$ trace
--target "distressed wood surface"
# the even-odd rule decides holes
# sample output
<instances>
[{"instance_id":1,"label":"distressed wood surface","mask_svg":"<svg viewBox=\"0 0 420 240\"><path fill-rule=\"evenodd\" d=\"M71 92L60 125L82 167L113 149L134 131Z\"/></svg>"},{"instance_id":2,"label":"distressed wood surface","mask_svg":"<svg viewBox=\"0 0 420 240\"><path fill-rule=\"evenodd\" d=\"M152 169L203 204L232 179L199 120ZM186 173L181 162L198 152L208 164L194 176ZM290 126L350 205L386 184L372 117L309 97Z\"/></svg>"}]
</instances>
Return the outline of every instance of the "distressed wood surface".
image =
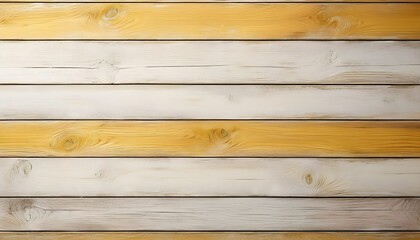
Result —
<instances>
[{"instance_id":1,"label":"distressed wood surface","mask_svg":"<svg viewBox=\"0 0 420 240\"><path fill-rule=\"evenodd\" d=\"M420 86L351 86L347 85L321 86L312 85L308 86L295 85L291 86L275 85L180 85L120 85L116 86L106 85L76 85L70 86L50 85L46 86L0 85L0 119L420 119Z\"/></svg>"},{"instance_id":2,"label":"distressed wood surface","mask_svg":"<svg viewBox=\"0 0 420 240\"><path fill-rule=\"evenodd\" d=\"M269 42L265 41L231 42L204 42L200 41L172 42L98 42L40 41L34 42L6 41L0 43L0 84L68 84L73 83L84 84L167 83L185 83L196 84L200 83L263 84L372 84L420 84L420 42L356 41L343 42L339 41L317 41Z\"/></svg>"},{"instance_id":3,"label":"distressed wood surface","mask_svg":"<svg viewBox=\"0 0 420 240\"><path fill-rule=\"evenodd\" d=\"M198 158L177 159L159 158L146 159L138 158L4 158L0 160L0 196L7 196L420 196L420 159L335 159L327 158L321 159L311 158L307 159L263 158L254 159L250 158L216 158L212 159Z\"/></svg>"},{"instance_id":4,"label":"distressed wood surface","mask_svg":"<svg viewBox=\"0 0 420 240\"><path fill-rule=\"evenodd\" d=\"M15 230L60 230L64 231L83 230L159 230L174 231L178 230L197 231L219 230L224 231L244 230L249 231L264 230L268 231L289 230L420 230L420 198L342 198L338 199L330 198L183 198L57 198L0 199L0 229Z\"/></svg>"},{"instance_id":5,"label":"distressed wood surface","mask_svg":"<svg viewBox=\"0 0 420 240\"><path fill-rule=\"evenodd\" d=\"M241 232L233 233L229 232L215 233L189 232L185 233L177 232L160 233L152 232L141 233L137 232L109 232L105 233L89 232L78 233L74 232L0 232L0 240L88 240L164 240L250 240L335 240L418 240L420 237L420 233L406 232L398 232L394 233L388 232L377 233L367 232L307 232L273 232L263 233Z\"/></svg>"},{"instance_id":6,"label":"distressed wood surface","mask_svg":"<svg viewBox=\"0 0 420 240\"><path fill-rule=\"evenodd\" d=\"M272 4L249 4L233 3L229 4L193 3L145 3L141 4L129 3L73 3L69 4L57 3L5 3L0 5L0 23L0 39L182 39L409 39L413 40L420 39L420 5L407 3L395 4L365 4L361 3L347 4L332 4L312 3L302 4L294 3Z\"/></svg>"},{"instance_id":7,"label":"distressed wood surface","mask_svg":"<svg viewBox=\"0 0 420 240\"><path fill-rule=\"evenodd\" d=\"M420 121L372 121L362 122L354 121L348 122L318 121L0 121L0 153L2 157L47 156L127 156L139 157L144 156L198 156L202 157L233 156L297 157L420 157Z\"/></svg>"}]
</instances>

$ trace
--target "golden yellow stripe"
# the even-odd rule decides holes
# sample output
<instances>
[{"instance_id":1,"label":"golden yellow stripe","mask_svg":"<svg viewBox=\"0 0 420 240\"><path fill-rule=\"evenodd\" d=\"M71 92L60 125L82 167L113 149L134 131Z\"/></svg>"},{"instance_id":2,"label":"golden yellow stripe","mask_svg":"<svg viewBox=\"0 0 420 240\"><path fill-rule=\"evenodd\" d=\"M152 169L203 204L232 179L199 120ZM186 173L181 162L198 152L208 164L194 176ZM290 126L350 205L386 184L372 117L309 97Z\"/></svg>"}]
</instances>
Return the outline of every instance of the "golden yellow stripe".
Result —
<instances>
[{"instance_id":1,"label":"golden yellow stripe","mask_svg":"<svg viewBox=\"0 0 420 240\"><path fill-rule=\"evenodd\" d=\"M332 4L310 3L306 4L292 3L275 4L205 3L180 3L176 4L166 3L76 3L72 4L46 3L6 3L0 5L0 39L7 39L378 39L420 39L420 4Z\"/></svg>"},{"instance_id":2,"label":"golden yellow stripe","mask_svg":"<svg viewBox=\"0 0 420 240\"><path fill-rule=\"evenodd\" d=\"M172 232L164 233L137 233L133 232L115 233L74 233L69 232L61 233L57 232L45 233L36 233L32 232L28 233L19 233L5 232L0 234L0 240L91 240L95 239L108 240L307 240L305 239L312 240L416 240L420 239L420 233L407 233L402 232L396 233L326 233L297 232L283 233L176 233Z\"/></svg>"},{"instance_id":3,"label":"golden yellow stripe","mask_svg":"<svg viewBox=\"0 0 420 240\"><path fill-rule=\"evenodd\" d=\"M158 156L239 156L320 157L420 157L420 121L404 122L399 121L387 122L362 121L358 122L274 121L134 121L34 121L23 122L5 121L0 123L0 156Z\"/></svg>"}]
</instances>

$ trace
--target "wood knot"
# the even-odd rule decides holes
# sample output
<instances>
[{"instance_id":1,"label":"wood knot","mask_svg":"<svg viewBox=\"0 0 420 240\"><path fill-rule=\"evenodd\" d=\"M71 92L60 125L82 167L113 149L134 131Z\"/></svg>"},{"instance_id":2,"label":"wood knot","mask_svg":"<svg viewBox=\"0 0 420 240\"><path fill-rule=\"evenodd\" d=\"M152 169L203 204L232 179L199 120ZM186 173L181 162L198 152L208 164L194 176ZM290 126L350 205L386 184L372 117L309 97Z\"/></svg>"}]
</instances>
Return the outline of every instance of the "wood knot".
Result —
<instances>
[{"instance_id":1,"label":"wood knot","mask_svg":"<svg viewBox=\"0 0 420 240\"><path fill-rule=\"evenodd\" d=\"M104 19L107 20L111 20L115 18L118 14L119 13L119 9L115 7L111 7L111 8L106 9L103 15Z\"/></svg>"},{"instance_id":2,"label":"wood knot","mask_svg":"<svg viewBox=\"0 0 420 240\"><path fill-rule=\"evenodd\" d=\"M98 178L104 178L105 174L106 173L102 170L97 170L99 171L95 172L95 177Z\"/></svg>"},{"instance_id":3,"label":"wood knot","mask_svg":"<svg viewBox=\"0 0 420 240\"><path fill-rule=\"evenodd\" d=\"M209 140L212 142L216 142L221 141L226 143L230 140L231 136L231 133L227 130L223 128L219 128L221 129L212 129L209 134Z\"/></svg>"},{"instance_id":4,"label":"wood knot","mask_svg":"<svg viewBox=\"0 0 420 240\"><path fill-rule=\"evenodd\" d=\"M322 8L313 15L308 15L310 16L308 17L317 23L321 25L328 25L331 23L331 19L332 15L329 10L329 8L324 6L325 7L320 7Z\"/></svg>"},{"instance_id":5,"label":"wood knot","mask_svg":"<svg viewBox=\"0 0 420 240\"><path fill-rule=\"evenodd\" d=\"M32 165L29 160L19 159L19 161L18 159L14 165L13 164L12 171L14 175L16 175L25 176L25 177L29 175L29 174L32 170Z\"/></svg>"},{"instance_id":6,"label":"wood knot","mask_svg":"<svg viewBox=\"0 0 420 240\"><path fill-rule=\"evenodd\" d=\"M97 71L97 73L96 74L98 79L104 80L110 83L114 83L116 79L116 76L120 70L120 68L116 65L119 64L113 61L109 61L104 59L100 60L99 60L95 67Z\"/></svg>"},{"instance_id":7,"label":"wood knot","mask_svg":"<svg viewBox=\"0 0 420 240\"><path fill-rule=\"evenodd\" d=\"M47 211L36 206L34 200L28 199L18 199L16 200L11 200L9 204L8 214L12 216L17 220L22 223L25 223L34 222L44 217L47 213Z\"/></svg>"},{"instance_id":8,"label":"wood knot","mask_svg":"<svg viewBox=\"0 0 420 240\"><path fill-rule=\"evenodd\" d=\"M334 50L330 50L328 54L328 60L329 64L334 64L332 63L336 62L337 58L337 52Z\"/></svg>"},{"instance_id":9,"label":"wood knot","mask_svg":"<svg viewBox=\"0 0 420 240\"><path fill-rule=\"evenodd\" d=\"M79 139L75 136L70 136L63 140L63 149L66 151L73 151L78 148L79 144Z\"/></svg>"},{"instance_id":10,"label":"wood knot","mask_svg":"<svg viewBox=\"0 0 420 240\"><path fill-rule=\"evenodd\" d=\"M311 174L306 174L304 177L307 184L310 185L312 184L313 180L313 178Z\"/></svg>"},{"instance_id":11,"label":"wood knot","mask_svg":"<svg viewBox=\"0 0 420 240\"><path fill-rule=\"evenodd\" d=\"M72 152L76 150L81 146L82 142L82 138L78 136L74 135L67 135L63 136L59 136L57 140L50 144L50 146L57 150L67 152Z\"/></svg>"},{"instance_id":12,"label":"wood knot","mask_svg":"<svg viewBox=\"0 0 420 240\"><path fill-rule=\"evenodd\" d=\"M334 35L339 35L345 32L351 31L351 29L356 27L364 23L360 22L356 17L349 15L351 16L345 15L347 16L340 15L340 13L334 12L334 10L327 7L326 7L322 9L313 17L309 17L312 19L318 24L323 26L327 26L332 31Z\"/></svg>"}]
</instances>

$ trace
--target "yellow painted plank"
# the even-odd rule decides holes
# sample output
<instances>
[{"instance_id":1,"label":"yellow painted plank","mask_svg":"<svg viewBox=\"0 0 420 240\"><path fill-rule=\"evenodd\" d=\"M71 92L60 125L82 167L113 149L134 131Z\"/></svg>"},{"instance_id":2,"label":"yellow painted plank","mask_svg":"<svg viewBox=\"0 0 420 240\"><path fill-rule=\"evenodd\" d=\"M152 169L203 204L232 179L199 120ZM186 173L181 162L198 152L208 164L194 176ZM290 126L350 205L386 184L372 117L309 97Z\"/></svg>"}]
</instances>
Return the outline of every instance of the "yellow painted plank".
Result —
<instances>
[{"instance_id":1,"label":"yellow painted plank","mask_svg":"<svg viewBox=\"0 0 420 240\"><path fill-rule=\"evenodd\" d=\"M335 122L299 121L27 121L2 121L0 125L0 156L152 156L261 156L296 157L420 157L420 121L385 121L349 122L339 121Z\"/></svg>"},{"instance_id":2,"label":"yellow painted plank","mask_svg":"<svg viewBox=\"0 0 420 240\"><path fill-rule=\"evenodd\" d=\"M342 232L327 232L323 233L319 232L288 232L266 233L253 233L249 232L239 233L200 233L196 232L184 233L177 232L157 233L121 232L98 233L88 232L81 233L71 232L23 232L18 233L14 232L2 232L0 235L0 240L100 240L186 240L416 240L420 239L420 233L401 232L395 233L366 233L356 232L352 233Z\"/></svg>"},{"instance_id":3,"label":"yellow painted plank","mask_svg":"<svg viewBox=\"0 0 420 240\"><path fill-rule=\"evenodd\" d=\"M0 5L0 39L420 39L420 4L333 4L313 3L303 4L295 3L273 4L259 4L233 3L229 4L205 3L100 3L74 3L70 4L60 3L5 3Z\"/></svg>"}]
</instances>

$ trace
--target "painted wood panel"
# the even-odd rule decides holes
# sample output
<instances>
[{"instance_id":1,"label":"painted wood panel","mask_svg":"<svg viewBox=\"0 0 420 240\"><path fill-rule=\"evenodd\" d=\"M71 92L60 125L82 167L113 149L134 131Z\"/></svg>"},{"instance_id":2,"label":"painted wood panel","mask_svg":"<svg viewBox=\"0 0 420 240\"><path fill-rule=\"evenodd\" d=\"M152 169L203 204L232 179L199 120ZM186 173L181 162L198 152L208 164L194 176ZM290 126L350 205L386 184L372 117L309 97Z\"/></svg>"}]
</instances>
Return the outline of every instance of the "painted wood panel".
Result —
<instances>
[{"instance_id":1,"label":"painted wood panel","mask_svg":"<svg viewBox=\"0 0 420 240\"><path fill-rule=\"evenodd\" d=\"M81 157L96 156L131 156L135 157L146 156L189 156L212 157L230 156L303 157L420 157L420 121L395 122L391 121L342 122L322 121L156 121L1 121L0 126L0 153L2 157L47 156L77 156Z\"/></svg>"},{"instance_id":2,"label":"painted wood panel","mask_svg":"<svg viewBox=\"0 0 420 240\"><path fill-rule=\"evenodd\" d=\"M420 196L420 159L336 159L326 158L322 159L310 158L306 159L264 158L235 158L231 159L221 158L208 159L204 158L188 158L184 159L158 158L145 159L141 158L4 158L0 160L0 196L7 196Z\"/></svg>"},{"instance_id":3,"label":"painted wood panel","mask_svg":"<svg viewBox=\"0 0 420 240\"><path fill-rule=\"evenodd\" d=\"M163 3L145 3L141 4L125 3L88 3L82 4L74 3L70 4L50 3L6 3L0 5L0 23L0 39L182 39L409 39L413 40L420 39L420 5L407 3L403 4L329 4L315 3L299 4L295 3L273 4L248 4L234 3L230 4L192 3L181 3L177 4Z\"/></svg>"},{"instance_id":4,"label":"painted wood panel","mask_svg":"<svg viewBox=\"0 0 420 240\"><path fill-rule=\"evenodd\" d=\"M197 231L202 230L244 230L248 231L263 230L271 231L282 230L420 230L420 221L418 217L420 209L420 198L376 198L372 199L354 198L346 199L296 198L167 198L57 198L0 199L0 229L17 230L62 230L66 231L79 230L185 230Z\"/></svg>"},{"instance_id":5,"label":"painted wood panel","mask_svg":"<svg viewBox=\"0 0 420 240\"><path fill-rule=\"evenodd\" d=\"M394 233L386 232L378 233L364 232L346 233L340 232L274 232L262 233L240 232L233 233L231 232L218 233L186 232L188 233L176 232L161 233L151 232L142 233L136 232L113 232L101 233L85 232L81 233L71 232L19 232L8 232L0 233L0 239L4 240L89 240L95 239L108 240L194 240L305 240L309 239L314 240L418 240L420 237L420 233L406 232L398 232Z\"/></svg>"},{"instance_id":6,"label":"painted wood panel","mask_svg":"<svg viewBox=\"0 0 420 240\"><path fill-rule=\"evenodd\" d=\"M91 84L162 83L180 83L199 84L203 83L256 84L403 84L420 84L420 42L370 41L275 41L219 42L189 41L105 42L37 41L33 42L11 41L0 42L0 84Z\"/></svg>"},{"instance_id":7,"label":"painted wood panel","mask_svg":"<svg viewBox=\"0 0 420 240\"><path fill-rule=\"evenodd\" d=\"M335 86L307 86L295 85L291 86L273 85L148 85L91 86L85 85L62 86L52 85L45 86L2 85L0 89L0 119L420 119L420 86L351 86L347 85Z\"/></svg>"}]
</instances>

